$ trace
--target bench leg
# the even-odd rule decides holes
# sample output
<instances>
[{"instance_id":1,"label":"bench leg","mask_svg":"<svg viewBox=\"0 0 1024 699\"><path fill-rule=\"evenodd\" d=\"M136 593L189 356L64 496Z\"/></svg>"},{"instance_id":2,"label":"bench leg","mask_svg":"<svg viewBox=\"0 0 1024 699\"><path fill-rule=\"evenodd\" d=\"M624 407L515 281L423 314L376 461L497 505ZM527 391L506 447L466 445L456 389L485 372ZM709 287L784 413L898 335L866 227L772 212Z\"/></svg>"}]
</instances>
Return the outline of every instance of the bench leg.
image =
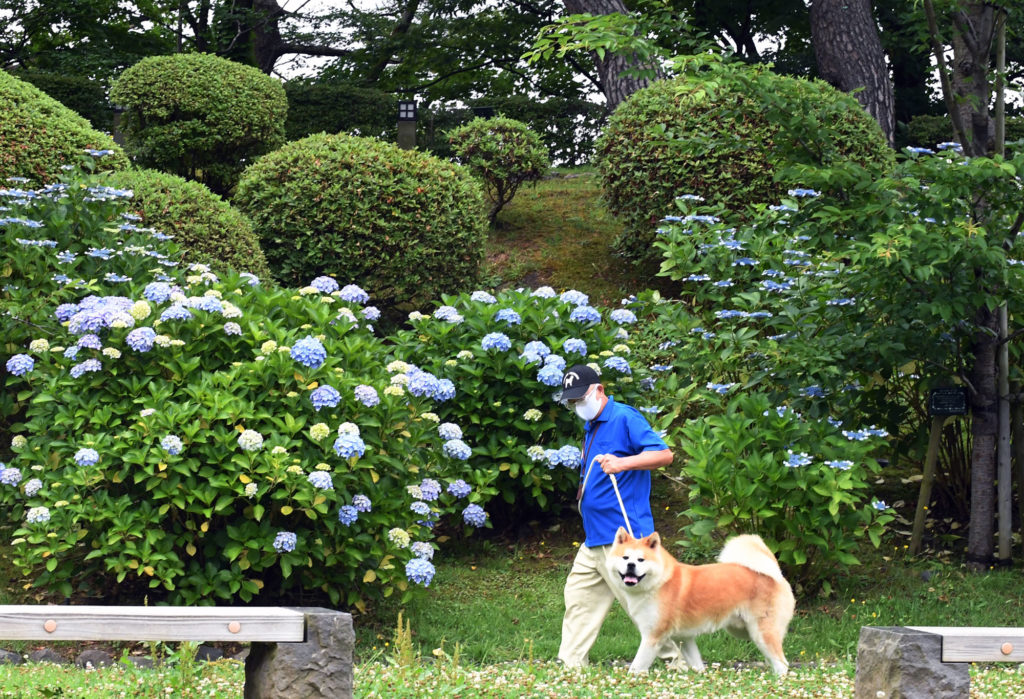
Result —
<instances>
[{"instance_id":1,"label":"bench leg","mask_svg":"<svg viewBox=\"0 0 1024 699\"><path fill-rule=\"evenodd\" d=\"M940 635L898 627L876 627L866 626L861 628L857 653L855 685L855 699L966 699L969 695L969 663L942 663L942 640Z\"/></svg>"},{"instance_id":2,"label":"bench leg","mask_svg":"<svg viewBox=\"0 0 1024 699\"><path fill-rule=\"evenodd\" d=\"M273 643L253 642L245 662L244 699L281 699L290 697L316 699L346 699L353 696L353 659L354 633L351 614L323 608L295 608L305 614L305 641Z\"/></svg>"}]
</instances>

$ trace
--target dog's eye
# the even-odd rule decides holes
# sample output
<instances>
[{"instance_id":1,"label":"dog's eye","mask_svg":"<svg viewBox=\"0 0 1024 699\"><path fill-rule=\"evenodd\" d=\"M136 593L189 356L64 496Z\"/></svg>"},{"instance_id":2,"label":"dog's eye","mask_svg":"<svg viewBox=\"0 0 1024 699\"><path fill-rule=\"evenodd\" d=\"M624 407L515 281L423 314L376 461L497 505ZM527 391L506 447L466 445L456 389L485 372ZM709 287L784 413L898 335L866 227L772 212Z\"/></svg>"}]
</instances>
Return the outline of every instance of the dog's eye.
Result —
<instances>
[{"instance_id":1,"label":"dog's eye","mask_svg":"<svg viewBox=\"0 0 1024 699\"><path fill-rule=\"evenodd\" d=\"M644 562L644 558L641 557L637 559L637 562L640 563Z\"/></svg>"}]
</instances>

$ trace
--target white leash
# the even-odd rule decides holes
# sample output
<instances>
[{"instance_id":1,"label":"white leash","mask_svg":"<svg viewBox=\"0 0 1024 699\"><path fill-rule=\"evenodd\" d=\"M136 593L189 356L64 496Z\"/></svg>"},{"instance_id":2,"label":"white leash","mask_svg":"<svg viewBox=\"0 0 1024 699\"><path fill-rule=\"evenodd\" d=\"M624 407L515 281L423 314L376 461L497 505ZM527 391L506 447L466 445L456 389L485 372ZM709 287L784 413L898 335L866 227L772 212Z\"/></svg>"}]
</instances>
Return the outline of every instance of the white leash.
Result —
<instances>
[{"instance_id":1,"label":"white leash","mask_svg":"<svg viewBox=\"0 0 1024 699\"><path fill-rule=\"evenodd\" d=\"M613 486L614 491L625 521L626 528L630 536L635 538L629 520L619 489L617 485L617 481L614 474L609 473L608 475ZM591 461L586 474L584 480L581 490L580 501L582 504L582 497L586 487L587 481L594 464L601 455L597 455Z\"/></svg>"}]
</instances>

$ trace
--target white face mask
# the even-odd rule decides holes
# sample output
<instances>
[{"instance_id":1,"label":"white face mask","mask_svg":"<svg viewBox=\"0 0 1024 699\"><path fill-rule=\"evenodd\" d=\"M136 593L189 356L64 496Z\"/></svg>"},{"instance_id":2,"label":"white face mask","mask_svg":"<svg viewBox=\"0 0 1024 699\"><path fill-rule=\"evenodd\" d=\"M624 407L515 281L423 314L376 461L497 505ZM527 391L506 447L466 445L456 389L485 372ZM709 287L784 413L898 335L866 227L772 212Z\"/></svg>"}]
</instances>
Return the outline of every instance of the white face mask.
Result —
<instances>
[{"instance_id":1,"label":"white face mask","mask_svg":"<svg viewBox=\"0 0 1024 699\"><path fill-rule=\"evenodd\" d=\"M589 421L595 418L600 411L601 403L597 390L594 389L582 400L574 405L574 410L579 417L585 421Z\"/></svg>"}]
</instances>

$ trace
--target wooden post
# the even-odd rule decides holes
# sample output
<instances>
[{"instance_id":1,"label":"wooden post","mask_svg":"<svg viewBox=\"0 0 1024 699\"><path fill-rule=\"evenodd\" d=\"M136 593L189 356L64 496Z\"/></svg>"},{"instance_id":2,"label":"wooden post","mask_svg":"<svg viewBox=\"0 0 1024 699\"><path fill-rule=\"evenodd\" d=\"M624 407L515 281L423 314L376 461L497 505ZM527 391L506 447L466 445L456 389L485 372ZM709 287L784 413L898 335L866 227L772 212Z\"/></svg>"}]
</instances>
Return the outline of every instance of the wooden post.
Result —
<instances>
[{"instance_id":1,"label":"wooden post","mask_svg":"<svg viewBox=\"0 0 1024 699\"><path fill-rule=\"evenodd\" d=\"M1016 467L1016 471L1018 506L1021 534L1024 538L1024 405L1021 401L1019 395L1021 388L1020 384L1015 383L1011 389L1016 397L1012 407L1011 427L1013 459Z\"/></svg>"},{"instance_id":2,"label":"wooden post","mask_svg":"<svg viewBox=\"0 0 1024 699\"><path fill-rule=\"evenodd\" d=\"M912 530L912 536L909 548L910 555L916 555L920 552L927 509L930 502L931 493L934 480L943 425L947 416L943 415L932 416L929 440L915 517Z\"/></svg>"},{"instance_id":3,"label":"wooden post","mask_svg":"<svg viewBox=\"0 0 1024 699\"><path fill-rule=\"evenodd\" d=\"M1008 315L1005 301L999 308L1000 337L1002 341L999 348L998 361L998 398L997 480L998 524L998 561L1005 564L1010 562L1012 554L1012 473L1010 447L1010 416L1008 376L1009 372L1008 345Z\"/></svg>"}]
</instances>

